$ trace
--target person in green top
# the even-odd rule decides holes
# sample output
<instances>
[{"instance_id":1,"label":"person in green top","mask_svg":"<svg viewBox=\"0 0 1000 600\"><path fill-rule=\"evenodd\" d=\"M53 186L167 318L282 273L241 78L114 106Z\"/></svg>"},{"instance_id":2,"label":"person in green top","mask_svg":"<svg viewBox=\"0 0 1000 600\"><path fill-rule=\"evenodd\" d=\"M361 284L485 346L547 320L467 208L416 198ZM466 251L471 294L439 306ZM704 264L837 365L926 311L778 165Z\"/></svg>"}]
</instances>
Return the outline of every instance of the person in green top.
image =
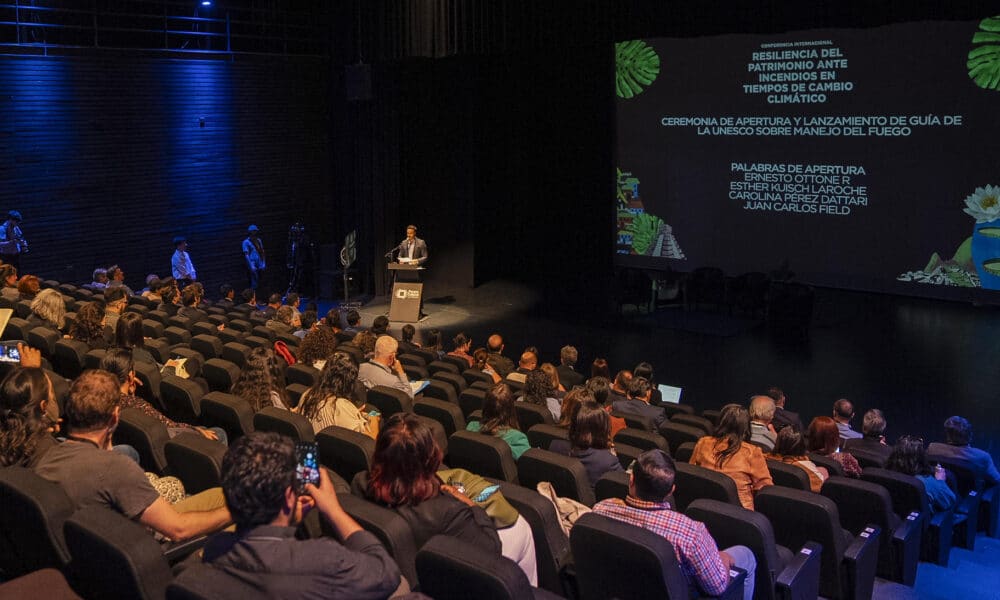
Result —
<instances>
[{"instance_id":1,"label":"person in green top","mask_svg":"<svg viewBox=\"0 0 1000 600\"><path fill-rule=\"evenodd\" d=\"M494 386L485 396L482 412L481 421L471 421L467 426L467 430L480 432L489 435L493 435L504 440L511 448L514 459L517 460L530 446L527 436L519 430L515 405L515 399L509 386L503 382Z\"/></svg>"}]
</instances>

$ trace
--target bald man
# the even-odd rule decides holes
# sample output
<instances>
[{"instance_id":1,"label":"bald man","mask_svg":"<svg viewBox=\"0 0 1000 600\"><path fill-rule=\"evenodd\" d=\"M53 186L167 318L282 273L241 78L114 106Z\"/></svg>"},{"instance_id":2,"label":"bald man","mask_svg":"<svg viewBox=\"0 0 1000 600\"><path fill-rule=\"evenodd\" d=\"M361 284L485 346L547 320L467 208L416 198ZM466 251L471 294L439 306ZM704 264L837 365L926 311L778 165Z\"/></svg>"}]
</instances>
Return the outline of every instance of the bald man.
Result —
<instances>
[{"instance_id":1,"label":"bald man","mask_svg":"<svg viewBox=\"0 0 1000 600\"><path fill-rule=\"evenodd\" d=\"M488 338L487 343L487 349L489 353L487 362L501 378L505 377L515 370L513 362L502 354L505 346L502 336L495 333Z\"/></svg>"},{"instance_id":2,"label":"bald man","mask_svg":"<svg viewBox=\"0 0 1000 600\"><path fill-rule=\"evenodd\" d=\"M375 353L373 358L359 367L358 374L358 380L362 382L368 390L376 386L384 386L397 389L406 393L411 399L415 395L400 361L395 360L398 349L398 342L390 336L384 335L377 338L375 346Z\"/></svg>"},{"instance_id":3,"label":"bald man","mask_svg":"<svg viewBox=\"0 0 1000 600\"><path fill-rule=\"evenodd\" d=\"M519 365L516 371L510 373L506 379L522 383L525 383L527 374L537 369L538 363L538 357L533 351L527 350L520 356Z\"/></svg>"}]
</instances>

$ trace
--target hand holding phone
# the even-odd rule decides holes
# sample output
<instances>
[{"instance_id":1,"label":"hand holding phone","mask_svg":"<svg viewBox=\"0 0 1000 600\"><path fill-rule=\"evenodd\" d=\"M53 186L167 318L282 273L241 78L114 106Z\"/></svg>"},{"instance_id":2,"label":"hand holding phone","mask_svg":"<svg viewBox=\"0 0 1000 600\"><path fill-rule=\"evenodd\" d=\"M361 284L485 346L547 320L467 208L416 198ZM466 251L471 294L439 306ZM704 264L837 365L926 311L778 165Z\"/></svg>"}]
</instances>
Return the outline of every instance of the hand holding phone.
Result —
<instances>
[{"instance_id":1,"label":"hand holding phone","mask_svg":"<svg viewBox=\"0 0 1000 600\"><path fill-rule=\"evenodd\" d=\"M314 442L298 442L295 446L296 470L295 482L296 492L301 495L306 493L305 484L311 484L318 487L320 484L320 478L319 453L317 444Z\"/></svg>"}]
</instances>

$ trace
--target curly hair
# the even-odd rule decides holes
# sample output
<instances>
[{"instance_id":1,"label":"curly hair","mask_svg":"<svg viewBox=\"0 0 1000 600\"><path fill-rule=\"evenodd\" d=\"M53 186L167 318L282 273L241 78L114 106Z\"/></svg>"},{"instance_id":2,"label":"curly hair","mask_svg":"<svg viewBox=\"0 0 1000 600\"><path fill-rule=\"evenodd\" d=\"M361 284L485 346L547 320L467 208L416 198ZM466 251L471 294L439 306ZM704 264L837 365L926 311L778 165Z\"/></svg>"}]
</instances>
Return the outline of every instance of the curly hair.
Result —
<instances>
[{"instance_id":1,"label":"curly hair","mask_svg":"<svg viewBox=\"0 0 1000 600\"><path fill-rule=\"evenodd\" d=\"M378 337L370 330L360 331L353 339L352 343L360 349L365 356L371 356L375 351L375 345Z\"/></svg>"},{"instance_id":2,"label":"curly hair","mask_svg":"<svg viewBox=\"0 0 1000 600\"><path fill-rule=\"evenodd\" d=\"M442 454L429 427L422 422L417 415L410 413L397 413L388 419L378 435L372 459L367 494L368 498L391 507L410 505L414 506L439 494L441 482L436 473L441 464Z\"/></svg>"},{"instance_id":3,"label":"curly hair","mask_svg":"<svg viewBox=\"0 0 1000 600\"><path fill-rule=\"evenodd\" d=\"M358 367L348 354L336 351L327 361L316 382L303 396L301 405L298 409L301 414L310 420L316 419L323 405L328 401L333 401L337 398L352 398L358 371Z\"/></svg>"},{"instance_id":4,"label":"curly hair","mask_svg":"<svg viewBox=\"0 0 1000 600\"><path fill-rule=\"evenodd\" d=\"M53 402L51 382L42 368L18 368L10 373L0 384L0 466L27 466L33 457L39 441L49 434L49 429L55 425L42 406L43 402Z\"/></svg>"},{"instance_id":5,"label":"curly hair","mask_svg":"<svg viewBox=\"0 0 1000 600\"><path fill-rule=\"evenodd\" d=\"M509 429L519 429L519 425L515 405L515 399L509 386L504 383L498 383L486 393L482 409L481 425L480 432L489 435L498 435Z\"/></svg>"},{"instance_id":6,"label":"curly hair","mask_svg":"<svg viewBox=\"0 0 1000 600\"><path fill-rule=\"evenodd\" d=\"M276 393L284 407L289 406L284 377L275 354L269 347L256 347L249 352L244 366L239 377L231 389L231 393L247 401L255 414L269 406L273 406L272 393Z\"/></svg>"},{"instance_id":7,"label":"curly hair","mask_svg":"<svg viewBox=\"0 0 1000 600\"><path fill-rule=\"evenodd\" d=\"M534 370L527 373L523 393L523 400L543 407L547 407L546 398L554 397L556 389L553 384L550 376L543 371L539 370Z\"/></svg>"},{"instance_id":8,"label":"curly hair","mask_svg":"<svg viewBox=\"0 0 1000 600\"><path fill-rule=\"evenodd\" d=\"M336 348L337 344L337 340L335 335L329 327L317 327L306 334L299 346L298 351L297 360L302 363L310 365L319 360L326 360L332 355Z\"/></svg>"},{"instance_id":9,"label":"curly hair","mask_svg":"<svg viewBox=\"0 0 1000 600\"><path fill-rule=\"evenodd\" d=\"M76 319L70 328L69 333L70 337L79 341L90 344L103 338L104 332L104 327L105 309L102 303L92 301L82 304L78 309L76 315Z\"/></svg>"},{"instance_id":10,"label":"curly hair","mask_svg":"<svg viewBox=\"0 0 1000 600\"><path fill-rule=\"evenodd\" d=\"M905 435L898 439L886 462L885 469L913 476L919 475L926 476L930 475L934 472L929 465L922 439L913 436Z\"/></svg>"},{"instance_id":11,"label":"curly hair","mask_svg":"<svg viewBox=\"0 0 1000 600\"><path fill-rule=\"evenodd\" d=\"M221 468L221 482L226 504L239 531L270 523L276 518L284 505L286 490L294 484L296 464L294 444L290 438L271 432L253 432L241 438L229 447L223 458Z\"/></svg>"},{"instance_id":12,"label":"curly hair","mask_svg":"<svg viewBox=\"0 0 1000 600\"><path fill-rule=\"evenodd\" d=\"M56 329L62 329L65 320L66 308L64 300L59 290L48 288L39 292L31 303L31 311L40 318L55 325Z\"/></svg>"}]
</instances>

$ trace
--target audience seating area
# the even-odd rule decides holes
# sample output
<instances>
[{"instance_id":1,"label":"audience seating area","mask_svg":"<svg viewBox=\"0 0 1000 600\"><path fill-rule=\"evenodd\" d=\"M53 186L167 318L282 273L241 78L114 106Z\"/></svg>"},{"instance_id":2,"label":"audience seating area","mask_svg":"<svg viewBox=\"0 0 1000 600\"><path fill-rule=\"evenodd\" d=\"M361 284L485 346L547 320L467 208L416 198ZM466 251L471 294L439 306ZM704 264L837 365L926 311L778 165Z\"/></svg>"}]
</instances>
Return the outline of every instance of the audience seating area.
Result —
<instances>
[{"instance_id":1,"label":"audience seating area","mask_svg":"<svg viewBox=\"0 0 1000 600\"><path fill-rule=\"evenodd\" d=\"M412 411L431 424L450 468L463 468L500 483L502 492L532 526L540 585L533 589L514 563L489 556L459 540L438 536L418 550L405 520L358 495L359 482L366 481L376 443L366 435L334 426L315 433L311 423L300 415L272 406L254 414L247 402L229 393L252 346L273 344L275 332L241 312L215 310L202 323L165 315L140 298L132 298L128 310L143 313L149 350L157 360L178 356L188 357L188 372L203 378L208 388L191 379L161 374L156 364L136 363L143 396L173 420L224 429L230 442L257 430L277 432L297 440L317 441L323 465L354 489L341 500L347 512L382 541L414 588L434 598L686 598L688 593L670 542L645 530L595 514L583 515L567 537L552 504L534 489L539 482L550 481L558 495L592 507L600 499L626 497L630 481L626 472L609 472L591 488L581 460L548 451L551 441L568 437L545 408L519 402L517 415L532 447L516 461L508 444L499 438L465 430L467 422L481 408L492 381L486 373L468 369L465 361L423 353L398 356L410 378L431 381L414 401L400 391L379 386L368 391L367 401L385 416ZM813 493L804 469L768 460L774 484L756 494L756 513L742 508L734 481L724 474L688 463L695 441L713 432L719 420L718 407L697 413L687 405L667 405L668 419L657 428L648 418L622 414L627 424L614 439L623 468L645 449L667 450L677 462L673 508L705 524L721 548L738 544L751 548L757 559L755 598L870 598L877 578L912 587L920 560L947 566L952 544L972 549L979 531L997 538L999 499L970 465L935 456L953 475L951 484L963 499L955 509L932 514L920 480L883 469L881 461L861 450L852 451L864 469L860 480L845 478L838 462L813 456L831 472L820 493ZM83 597L178 598L218 597L218 589L236 590L241 583L197 567L174 580L170 565L192 549L159 545L141 527L105 510L74 510L60 488L21 468L0 469L0 574L7 585L40 586L51 580L55 597L73 597L65 582ZM131 409L123 411L114 442L135 446L145 471L180 478L189 494L219 485L223 445L186 433L171 439L159 421ZM23 339L41 350L56 385L58 403L63 406L70 380L104 355L45 327L29 328L26 320L14 317L5 331L4 339ZM294 364L284 370L293 404L320 375L312 366ZM87 290L59 284L70 312L91 298ZM743 573L737 573L722 598L739 598ZM340 347L361 359L358 348L342 343ZM711 281L691 282L708 294ZM300 343L293 335L281 337L290 347Z\"/></svg>"}]
</instances>

